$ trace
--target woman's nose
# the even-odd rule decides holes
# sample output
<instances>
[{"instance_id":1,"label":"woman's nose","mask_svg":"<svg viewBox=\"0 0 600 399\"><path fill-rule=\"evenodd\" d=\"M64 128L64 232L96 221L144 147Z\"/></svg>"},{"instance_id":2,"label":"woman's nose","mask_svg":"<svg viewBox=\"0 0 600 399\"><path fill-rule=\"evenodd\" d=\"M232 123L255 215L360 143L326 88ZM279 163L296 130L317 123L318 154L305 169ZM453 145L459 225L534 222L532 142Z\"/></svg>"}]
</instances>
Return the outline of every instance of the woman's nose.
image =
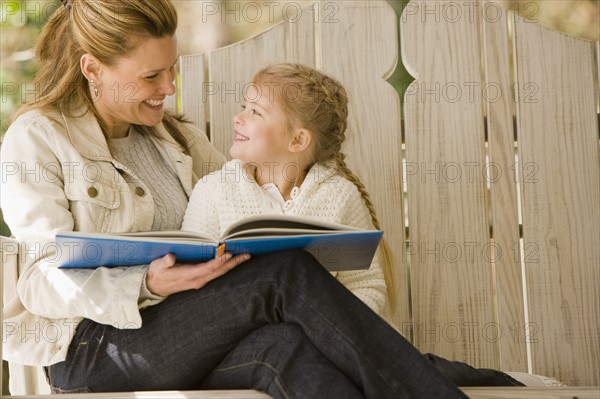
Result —
<instances>
[{"instance_id":1,"label":"woman's nose","mask_svg":"<svg viewBox=\"0 0 600 399\"><path fill-rule=\"evenodd\" d=\"M176 93L175 81L174 79L170 79L170 73L169 75L163 84L162 90L163 90L166 95L172 95Z\"/></svg>"},{"instance_id":2,"label":"woman's nose","mask_svg":"<svg viewBox=\"0 0 600 399\"><path fill-rule=\"evenodd\" d=\"M175 83L176 76L175 69L173 68L165 73L161 73L161 80L159 89L163 94L167 95L171 95L175 94L176 90Z\"/></svg>"}]
</instances>

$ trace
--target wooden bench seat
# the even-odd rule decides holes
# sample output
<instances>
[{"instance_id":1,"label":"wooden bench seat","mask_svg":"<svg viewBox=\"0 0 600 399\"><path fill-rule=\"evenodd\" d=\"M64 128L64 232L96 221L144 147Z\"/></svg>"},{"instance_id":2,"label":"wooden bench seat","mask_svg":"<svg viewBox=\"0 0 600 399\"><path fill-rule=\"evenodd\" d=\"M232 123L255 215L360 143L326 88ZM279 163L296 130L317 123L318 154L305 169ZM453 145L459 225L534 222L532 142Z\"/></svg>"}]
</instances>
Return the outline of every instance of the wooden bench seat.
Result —
<instances>
[{"instance_id":1,"label":"wooden bench seat","mask_svg":"<svg viewBox=\"0 0 600 399\"><path fill-rule=\"evenodd\" d=\"M598 387L556 388L504 388L475 387L471 388L461 388L471 399L582 399L600 399L600 392ZM267 399L271 396L259 392L248 390L226 390L222 391L174 391L152 392L106 393L99 393L85 394L85 398L110 399ZM59 397L66 399L80 399L82 394L64 394ZM25 398L38 399L40 395L26 395L19 398Z\"/></svg>"},{"instance_id":2,"label":"wooden bench seat","mask_svg":"<svg viewBox=\"0 0 600 399\"><path fill-rule=\"evenodd\" d=\"M97 393L77 394L62 394L58 397L68 399L79 399L83 397L93 399L93 398L104 399L268 399L272 397L266 394L252 390L212 390L210 391L160 391L126 392ZM39 398L43 395L26 395L24 396L19 396L19 398Z\"/></svg>"},{"instance_id":3,"label":"wooden bench seat","mask_svg":"<svg viewBox=\"0 0 600 399\"><path fill-rule=\"evenodd\" d=\"M482 387L462 388L463 392L468 395L470 399L600 399L600 390L598 386L589 387L539 388L523 388L501 387L494 388L490 387Z\"/></svg>"}]
</instances>

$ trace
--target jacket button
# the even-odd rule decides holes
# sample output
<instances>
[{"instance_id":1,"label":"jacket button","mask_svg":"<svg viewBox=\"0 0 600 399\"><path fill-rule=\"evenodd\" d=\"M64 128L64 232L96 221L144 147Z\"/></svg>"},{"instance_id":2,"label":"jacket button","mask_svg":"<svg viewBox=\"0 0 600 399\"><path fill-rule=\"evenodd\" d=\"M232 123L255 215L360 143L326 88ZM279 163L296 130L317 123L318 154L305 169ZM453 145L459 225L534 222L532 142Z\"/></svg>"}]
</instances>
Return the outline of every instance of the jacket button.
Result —
<instances>
[{"instance_id":1,"label":"jacket button","mask_svg":"<svg viewBox=\"0 0 600 399\"><path fill-rule=\"evenodd\" d=\"M145 193L144 189L141 187L136 187L135 190L136 195L140 196L140 197L144 195Z\"/></svg>"},{"instance_id":2,"label":"jacket button","mask_svg":"<svg viewBox=\"0 0 600 399\"><path fill-rule=\"evenodd\" d=\"M98 195L98 191L95 187L91 187L89 188L88 188L87 192L89 196L89 197L94 198Z\"/></svg>"}]
</instances>

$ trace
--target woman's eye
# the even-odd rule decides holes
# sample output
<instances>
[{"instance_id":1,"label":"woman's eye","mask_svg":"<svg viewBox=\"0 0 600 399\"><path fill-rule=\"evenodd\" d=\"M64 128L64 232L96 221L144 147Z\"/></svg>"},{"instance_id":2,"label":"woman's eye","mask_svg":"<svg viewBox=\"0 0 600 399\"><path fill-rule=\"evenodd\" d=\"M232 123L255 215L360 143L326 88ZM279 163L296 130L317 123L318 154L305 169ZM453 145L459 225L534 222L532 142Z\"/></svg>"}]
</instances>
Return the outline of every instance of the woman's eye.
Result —
<instances>
[{"instance_id":1,"label":"woman's eye","mask_svg":"<svg viewBox=\"0 0 600 399\"><path fill-rule=\"evenodd\" d=\"M155 74L145 77L146 80L152 80L156 78L157 76L158 78L158 74Z\"/></svg>"},{"instance_id":2,"label":"woman's eye","mask_svg":"<svg viewBox=\"0 0 600 399\"><path fill-rule=\"evenodd\" d=\"M256 115L261 116L261 114L255 109L253 109L252 112L255 116Z\"/></svg>"}]
</instances>

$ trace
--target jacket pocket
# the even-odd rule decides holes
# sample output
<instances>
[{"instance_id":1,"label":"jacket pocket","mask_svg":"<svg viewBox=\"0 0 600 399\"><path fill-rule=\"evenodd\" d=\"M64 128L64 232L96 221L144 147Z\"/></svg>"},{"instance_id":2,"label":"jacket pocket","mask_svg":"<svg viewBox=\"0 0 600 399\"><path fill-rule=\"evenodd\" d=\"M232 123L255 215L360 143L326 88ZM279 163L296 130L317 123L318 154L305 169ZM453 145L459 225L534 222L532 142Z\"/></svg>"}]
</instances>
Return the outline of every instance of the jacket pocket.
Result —
<instances>
[{"instance_id":1,"label":"jacket pocket","mask_svg":"<svg viewBox=\"0 0 600 399\"><path fill-rule=\"evenodd\" d=\"M70 208L74 221L74 230L79 231L91 231L104 232L111 231L114 219L121 202L119 186L115 183L105 179L90 180L76 175L74 176L65 176L65 194L69 201Z\"/></svg>"}]
</instances>

